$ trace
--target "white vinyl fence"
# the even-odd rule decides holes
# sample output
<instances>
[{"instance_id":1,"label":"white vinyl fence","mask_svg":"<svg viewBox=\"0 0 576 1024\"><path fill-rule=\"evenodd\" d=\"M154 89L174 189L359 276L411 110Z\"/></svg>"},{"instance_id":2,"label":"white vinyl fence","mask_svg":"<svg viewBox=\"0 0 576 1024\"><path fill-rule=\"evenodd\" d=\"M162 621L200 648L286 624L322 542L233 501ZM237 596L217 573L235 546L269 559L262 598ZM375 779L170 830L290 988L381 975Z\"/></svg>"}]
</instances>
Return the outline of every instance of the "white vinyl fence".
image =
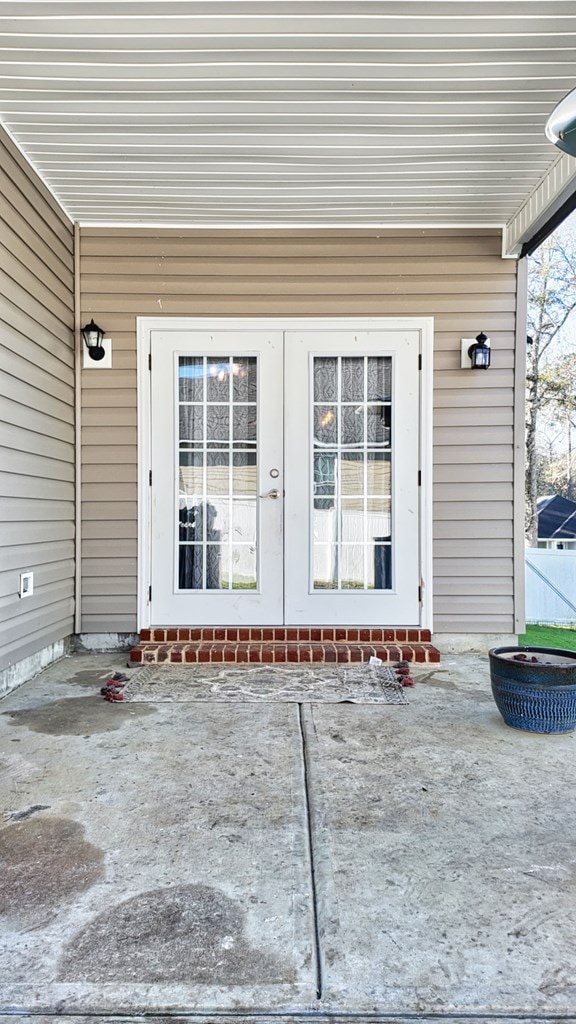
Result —
<instances>
[{"instance_id":1,"label":"white vinyl fence","mask_svg":"<svg viewBox=\"0 0 576 1024\"><path fill-rule=\"evenodd\" d=\"M576 625L576 551L556 551L543 549L527 548L526 553L526 622L533 623L568 625Z\"/></svg>"}]
</instances>

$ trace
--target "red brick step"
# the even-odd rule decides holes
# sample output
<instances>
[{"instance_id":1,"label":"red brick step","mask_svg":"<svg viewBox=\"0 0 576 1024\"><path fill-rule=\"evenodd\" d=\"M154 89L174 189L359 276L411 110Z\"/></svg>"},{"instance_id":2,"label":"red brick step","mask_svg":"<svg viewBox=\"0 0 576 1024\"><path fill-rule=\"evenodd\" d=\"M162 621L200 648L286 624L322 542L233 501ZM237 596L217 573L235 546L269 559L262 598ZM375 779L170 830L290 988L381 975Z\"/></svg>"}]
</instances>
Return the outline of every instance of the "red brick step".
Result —
<instances>
[{"instance_id":1,"label":"red brick step","mask_svg":"<svg viewBox=\"0 0 576 1024\"><path fill-rule=\"evenodd\" d=\"M431 644L431 636L428 630L401 628L345 627L154 627L141 631L139 644L131 651L130 659L133 664L150 663L251 663L255 664L302 663L345 663L366 661L373 655L388 664L402 660L421 663L440 661L440 652Z\"/></svg>"}]
</instances>

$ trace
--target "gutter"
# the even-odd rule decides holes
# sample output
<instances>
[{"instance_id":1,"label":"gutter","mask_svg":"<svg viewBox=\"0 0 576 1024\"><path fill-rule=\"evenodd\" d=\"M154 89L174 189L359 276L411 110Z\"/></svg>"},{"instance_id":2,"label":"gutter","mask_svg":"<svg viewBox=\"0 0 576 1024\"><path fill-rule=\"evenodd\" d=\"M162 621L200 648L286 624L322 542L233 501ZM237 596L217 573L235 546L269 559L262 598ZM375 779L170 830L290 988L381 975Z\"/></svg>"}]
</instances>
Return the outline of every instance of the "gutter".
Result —
<instances>
[{"instance_id":1,"label":"gutter","mask_svg":"<svg viewBox=\"0 0 576 1024\"><path fill-rule=\"evenodd\" d=\"M82 529L81 502L82 468L81 453L82 449L81 418L81 405L82 393L81 389L82 359L82 351L80 331L81 314L80 303L80 232L79 225L75 221L74 226L74 334L75 356L75 477L75 569L74 596L74 632L78 635L81 631L81 590L82 574L81 570L82 548Z\"/></svg>"}]
</instances>

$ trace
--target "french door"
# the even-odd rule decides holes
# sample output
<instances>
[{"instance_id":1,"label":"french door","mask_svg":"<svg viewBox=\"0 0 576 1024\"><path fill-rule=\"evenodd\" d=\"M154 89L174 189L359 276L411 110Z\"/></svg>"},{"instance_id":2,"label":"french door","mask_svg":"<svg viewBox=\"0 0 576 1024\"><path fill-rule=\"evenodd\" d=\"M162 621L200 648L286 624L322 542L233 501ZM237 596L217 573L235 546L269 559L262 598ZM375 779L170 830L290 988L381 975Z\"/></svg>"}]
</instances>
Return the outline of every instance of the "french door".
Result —
<instances>
[{"instance_id":1,"label":"french door","mask_svg":"<svg viewBox=\"0 0 576 1024\"><path fill-rule=\"evenodd\" d=\"M151 474L149 513L149 622L158 625L300 625L420 625L419 356L423 331L402 321L370 321L356 329L340 321L215 321L166 321L141 323L141 339L150 352L149 459Z\"/></svg>"}]
</instances>

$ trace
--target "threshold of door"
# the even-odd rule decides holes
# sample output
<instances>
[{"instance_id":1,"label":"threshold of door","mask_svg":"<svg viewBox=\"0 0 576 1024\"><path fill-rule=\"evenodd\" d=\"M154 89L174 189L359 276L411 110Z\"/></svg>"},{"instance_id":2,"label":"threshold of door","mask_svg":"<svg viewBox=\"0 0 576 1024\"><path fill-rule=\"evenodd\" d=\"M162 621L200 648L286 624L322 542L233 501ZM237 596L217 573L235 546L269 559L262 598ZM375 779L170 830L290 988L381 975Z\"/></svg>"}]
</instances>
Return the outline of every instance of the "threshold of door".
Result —
<instances>
[{"instance_id":1,"label":"threshold of door","mask_svg":"<svg viewBox=\"0 0 576 1024\"><path fill-rule=\"evenodd\" d=\"M430 631L413 628L303 627L153 627L141 631L139 643L132 649L130 659L132 663L250 663L254 664L303 663L346 663L368 661L373 655L388 664L403 660L422 663L440 661L440 652L432 645Z\"/></svg>"}]
</instances>

